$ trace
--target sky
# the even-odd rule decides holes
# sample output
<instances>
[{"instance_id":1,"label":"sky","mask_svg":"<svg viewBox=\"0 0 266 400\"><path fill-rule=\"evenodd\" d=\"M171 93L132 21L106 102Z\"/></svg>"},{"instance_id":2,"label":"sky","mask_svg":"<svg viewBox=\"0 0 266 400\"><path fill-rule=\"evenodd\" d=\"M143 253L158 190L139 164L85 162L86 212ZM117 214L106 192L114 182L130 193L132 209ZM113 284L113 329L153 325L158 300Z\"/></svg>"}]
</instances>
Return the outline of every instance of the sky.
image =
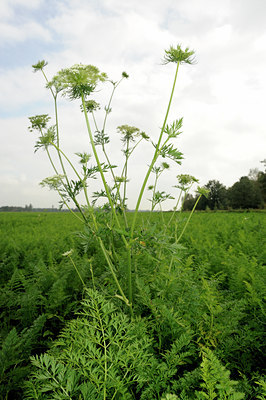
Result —
<instances>
[{"instance_id":1,"label":"sky","mask_svg":"<svg viewBox=\"0 0 266 400\"><path fill-rule=\"evenodd\" d=\"M265 0L101 0L1 0L0 8L0 206L24 206L31 203L35 207L57 207L59 199L56 193L38 185L43 179L54 174L45 151L33 152L37 135L28 131L29 122L28 117L40 114L49 114L54 122L53 100L40 73L33 73L32 65L39 60L46 60L48 64L45 70L49 80L58 71L78 63L95 65L113 81L118 81L123 71L128 73L129 79L123 81L116 91L106 128L111 139L108 149L111 162L118 166L123 164L120 139L116 127L125 124L138 127L156 142L164 119L175 71L175 64L163 65L164 51L179 44L195 51L196 61L194 65L180 65L176 87L168 123L183 117L182 133L175 141L175 147L184 154L182 166L171 164L169 171L162 174L157 189L176 196L176 175L187 173L197 177L201 186L214 179L230 187L252 168L264 169L260 161L265 159L266 130L265 126L266 60L266 4ZM80 111L79 102L60 98L59 103L60 136L62 149L78 167L76 152L91 151L83 115ZM129 208L134 208L138 192L153 154L153 146L149 143L145 143L136 149L129 164L128 203ZM111 84L104 83L94 96L103 106L97 114L98 124L102 123L105 106L109 100ZM145 209L150 208L150 192L146 192L140 208ZM89 193L100 189L100 181L90 181ZM174 208L175 200L169 200L163 206L164 210ZM152 175L149 184L154 183Z\"/></svg>"}]
</instances>

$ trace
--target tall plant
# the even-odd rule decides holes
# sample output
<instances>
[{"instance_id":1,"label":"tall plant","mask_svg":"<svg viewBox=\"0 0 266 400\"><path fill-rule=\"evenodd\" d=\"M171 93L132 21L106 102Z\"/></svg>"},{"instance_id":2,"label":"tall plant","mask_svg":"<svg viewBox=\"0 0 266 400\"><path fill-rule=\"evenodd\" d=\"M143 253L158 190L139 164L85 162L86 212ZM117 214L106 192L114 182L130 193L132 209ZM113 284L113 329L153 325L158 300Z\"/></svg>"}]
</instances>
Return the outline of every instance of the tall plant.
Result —
<instances>
[{"instance_id":1,"label":"tall plant","mask_svg":"<svg viewBox=\"0 0 266 400\"><path fill-rule=\"evenodd\" d=\"M77 218L84 222L91 235L96 238L117 288L118 292L117 297L121 298L129 307L131 315L133 315L133 285L132 260L138 239L137 219L145 191L148 185L151 174L155 172L155 184L148 187L153 189L151 211L157 205L161 206L162 202L168 199L174 199L171 195L157 190L158 180L162 173L170 167L166 160L181 165L182 154L173 144L174 139L180 135L183 119L181 118L168 125L167 121L175 90L179 68L181 64L194 64L194 52L187 48L183 51L180 45L165 50L163 64L173 63L176 65L171 92L162 126L157 142L153 142L146 133L134 126L122 125L117 128L121 137L124 160L120 174L116 175L114 171L116 166L112 164L107 148L111 138L106 132L106 123L111 111L112 102L115 91L122 81L128 78L128 74L123 72L120 80L116 81L111 80L95 66L78 64L74 65L70 68L60 70L50 81L44 70L48 62L40 61L33 66L35 72L40 71L43 75L54 101L55 115L55 125L48 126L50 118L47 114L30 117L30 131L38 131L40 135L35 146L36 151L43 147L47 154L54 171L54 176L44 179L41 184L57 191L61 199L61 206L65 205L73 213L69 201L73 201L79 213L74 213ZM57 100L59 95L66 97L71 100L79 100L90 144L90 150L94 156L86 152L77 153L81 166L81 170L76 167L61 147ZM153 155L143 179L130 223L126 212L129 175L129 158L143 140L150 142L154 149ZM127 284L122 284L117 272L117 264L118 260L114 243L111 239L106 241L97 209L95 205L99 197L108 200L104 207L109 209L108 219L104 224L108 230L110 238L115 235L119 236L126 252L127 276ZM108 102L104 109L104 116L102 126L97 123L97 115L100 105L91 97L101 83L111 83L112 89ZM88 193L89 180L99 176L103 188L90 197ZM197 180L193 177L187 176L186 182L179 177L181 192L179 199L186 195L189 187ZM81 192L85 199L85 206L81 205L79 198ZM67 172L69 166L76 179L71 179ZM175 237L175 242L179 241L185 229ZM96 164L89 166L89 162L92 158ZM199 188L200 195L205 193L203 189ZM165 234L168 225L164 222ZM51 149L55 150L56 160ZM162 159L161 165L156 164Z\"/></svg>"}]
</instances>

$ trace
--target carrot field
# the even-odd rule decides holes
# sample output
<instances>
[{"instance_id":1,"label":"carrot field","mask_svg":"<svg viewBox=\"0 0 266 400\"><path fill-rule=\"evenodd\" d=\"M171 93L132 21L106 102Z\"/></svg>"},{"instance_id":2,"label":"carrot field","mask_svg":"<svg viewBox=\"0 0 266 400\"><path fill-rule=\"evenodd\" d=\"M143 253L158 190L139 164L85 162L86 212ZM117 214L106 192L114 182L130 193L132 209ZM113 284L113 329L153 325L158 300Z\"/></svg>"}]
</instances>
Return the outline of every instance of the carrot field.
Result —
<instances>
[{"instance_id":1,"label":"carrot field","mask_svg":"<svg viewBox=\"0 0 266 400\"><path fill-rule=\"evenodd\" d=\"M266 214L262 212L195 213L181 239L177 240L190 215L184 212L175 214L173 219L171 213L139 213L132 260L134 316L130 315L128 308L120 299L120 295L93 233L71 214L66 212L30 213L0 213L0 307L1 311L0 338L0 399L7 399L176 399L184 400L203 399L266 399L265 369L265 238ZM121 232L110 231L107 224L106 231L100 232L107 250L111 240L116 275L122 286L126 279L127 258L121 243ZM104 212L97 217L103 221L107 216ZM167 232L162 232L162 226L167 227ZM128 212L129 225L132 217ZM166 234L170 240L164 242Z\"/></svg>"}]
</instances>

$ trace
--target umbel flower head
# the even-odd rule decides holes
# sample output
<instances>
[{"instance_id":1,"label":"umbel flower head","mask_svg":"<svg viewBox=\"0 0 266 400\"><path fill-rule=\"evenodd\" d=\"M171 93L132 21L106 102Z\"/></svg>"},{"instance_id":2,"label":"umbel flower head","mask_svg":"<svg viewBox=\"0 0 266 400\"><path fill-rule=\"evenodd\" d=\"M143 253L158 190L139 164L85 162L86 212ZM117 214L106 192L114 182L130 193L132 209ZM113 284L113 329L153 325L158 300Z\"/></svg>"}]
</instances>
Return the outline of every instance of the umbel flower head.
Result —
<instances>
[{"instance_id":1,"label":"umbel flower head","mask_svg":"<svg viewBox=\"0 0 266 400\"><path fill-rule=\"evenodd\" d=\"M68 97L72 100L90 95L95 89L98 83L107 80L107 76L105 73L101 73L98 68L92 65L75 64L71 68L63 69L56 74L48 84L47 87L51 87L55 88L57 92L62 92L63 95Z\"/></svg>"},{"instance_id":2,"label":"umbel flower head","mask_svg":"<svg viewBox=\"0 0 266 400\"><path fill-rule=\"evenodd\" d=\"M41 115L37 115L29 118L31 124L32 125L28 127L29 131L32 132L35 130L41 131L46 128L47 124L51 118L50 118L48 114L43 114Z\"/></svg>"},{"instance_id":3,"label":"umbel flower head","mask_svg":"<svg viewBox=\"0 0 266 400\"><path fill-rule=\"evenodd\" d=\"M133 126L123 125L117 127L117 131L122 135L121 141L124 143L131 142L129 141L134 142L135 140L135 136L139 134L140 134L140 129Z\"/></svg>"},{"instance_id":4,"label":"umbel flower head","mask_svg":"<svg viewBox=\"0 0 266 400\"><path fill-rule=\"evenodd\" d=\"M197 180L194 176L187 174L179 174L181 175L177 175L177 177L179 184L186 186L196 182L197 184L198 180L198 178Z\"/></svg>"},{"instance_id":5,"label":"umbel flower head","mask_svg":"<svg viewBox=\"0 0 266 400\"><path fill-rule=\"evenodd\" d=\"M85 104L87 112L92 113L97 110L100 109L100 104L95 101L95 100L92 99L90 100L85 101ZM83 106L81 106L81 110L83 111Z\"/></svg>"},{"instance_id":6,"label":"umbel flower head","mask_svg":"<svg viewBox=\"0 0 266 400\"><path fill-rule=\"evenodd\" d=\"M194 54L196 53L192 50L191 52L188 47L184 50L181 49L181 45L177 45L176 49L172 46L171 45L169 50L165 50L165 56L164 54L163 64L167 64L172 62L175 63L180 63L180 64L184 63L189 64L193 64L195 63L195 59Z\"/></svg>"},{"instance_id":7,"label":"umbel flower head","mask_svg":"<svg viewBox=\"0 0 266 400\"><path fill-rule=\"evenodd\" d=\"M198 178L197 180L194 176L187 174L179 174L181 175L177 175L177 179L179 184L173 186L184 191L188 190L193 184L194 183L198 183Z\"/></svg>"}]
</instances>

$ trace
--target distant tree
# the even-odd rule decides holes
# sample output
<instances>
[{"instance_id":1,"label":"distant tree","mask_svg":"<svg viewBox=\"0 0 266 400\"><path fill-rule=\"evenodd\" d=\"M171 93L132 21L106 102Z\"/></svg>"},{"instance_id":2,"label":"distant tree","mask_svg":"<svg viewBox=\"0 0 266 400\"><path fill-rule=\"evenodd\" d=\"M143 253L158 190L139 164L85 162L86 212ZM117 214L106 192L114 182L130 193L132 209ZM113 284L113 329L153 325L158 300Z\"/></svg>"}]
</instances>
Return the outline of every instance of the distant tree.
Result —
<instances>
[{"instance_id":1,"label":"distant tree","mask_svg":"<svg viewBox=\"0 0 266 400\"><path fill-rule=\"evenodd\" d=\"M205 186L209 191L209 193L208 198L202 197L201 198L197 206L198 211L199 210L204 210L208 208L212 210L217 209L224 209L226 208L228 203L227 198L227 191L226 187L217 180L210 180Z\"/></svg>"},{"instance_id":2,"label":"distant tree","mask_svg":"<svg viewBox=\"0 0 266 400\"><path fill-rule=\"evenodd\" d=\"M265 207L266 199L266 173L261 171L260 170L257 179L257 183L260 190L264 205Z\"/></svg>"},{"instance_id":3,"label":"distant tree","mask_svg":"<svg viewBox=\"0 0 266 400\"><path fill-rule=\"evenodd\" d=\"M206 185L206 187L209 191L209 195L207 201L207 206L211 209L222 209L226 207L227 203L227 191L226 187L217 180L210 180Z\"/></svg>"},{"instance_id":4,"label":"distant tree","mask_svg":"<svg viewBox=\"0 0 266 400\"><path fill-rule=\"evenodd\" d=\"M260 162L263 164L264 164L265 171L264 172L259 170L258 168L250 169L248 177L251 180L257 185L257 190L259 190L261 192L262 202L265 208L266 198L266 159L265 159Z\"/></svg>"},{"instance_id":5,"label":"distant tree","mask_svg":"<svg viewBox=\"0 0 266 400\"><path fill-rule=\"evenodd\" d=\"M24 208L23 207L11 206L4 206L0 208L0 211L3 212L23 212L24 210Z\"/></svg>"},{"instance_id":6,"label":"distant tree","mask_svg":"<svg viewBox=\"0 0 266 400\"><path fill-rule=\"evenodd\" d=\"M261 161L260 161L263 165L264 163L264 172L259 170L258 168L250 169L248 177L257 185L257 191L258 189L261 193L262 201L263 204L261 205L265 207L266 199L266 159L265 159Z\"/></svg>"},{"instance_id":7,"label":"distant tree","mask_svg":"<svg viewBox=\"0 0 266 400\"><path fill-rule=\"evenodd\" d=\"M262 195L256 181L250 180L248 176L244 176L230 188L228 189L228 193L229 203L232 208L236 209L241 208L245 209L250 208L261 208L263 200L262 199Z\"/></svg>"}]
</instances>

